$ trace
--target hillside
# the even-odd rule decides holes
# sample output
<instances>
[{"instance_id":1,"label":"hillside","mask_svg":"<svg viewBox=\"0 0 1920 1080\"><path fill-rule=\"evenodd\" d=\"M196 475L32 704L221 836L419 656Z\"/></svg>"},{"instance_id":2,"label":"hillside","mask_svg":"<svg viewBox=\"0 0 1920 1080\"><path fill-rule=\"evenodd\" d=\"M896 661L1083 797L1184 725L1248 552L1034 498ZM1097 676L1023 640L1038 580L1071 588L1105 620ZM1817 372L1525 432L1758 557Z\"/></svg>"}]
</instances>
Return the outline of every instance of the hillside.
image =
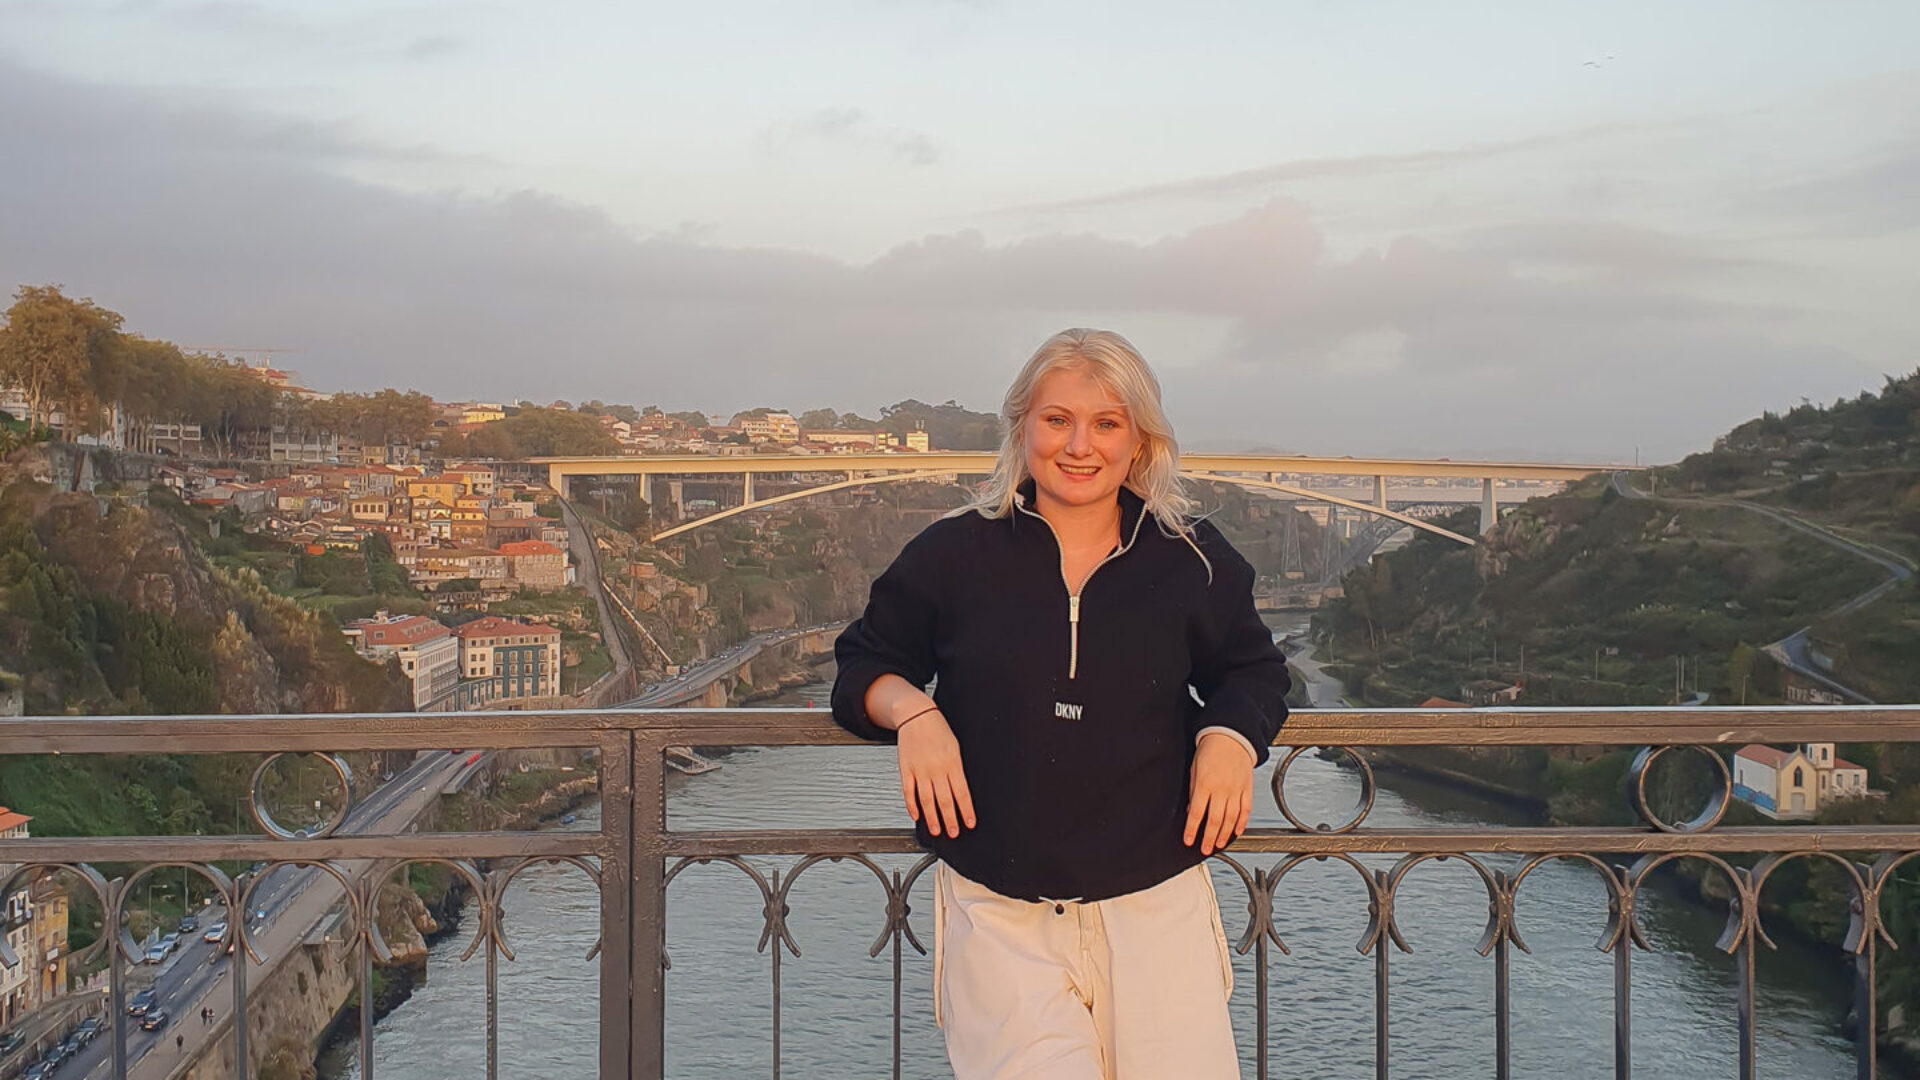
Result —
<instances>
[{"instance_id":1,"label":"hillside","mask_svg":"<svg viewBox=\"0 0 1920 1080\"><path fill-rule=\"evenodd\" d=\"M354 655L330 620L269 592L251 574L224 571L209 559L200 539L167 514L147 507L145 491L110 495L63 494L31 479L42 447L28 447L0 463L0 667L19 681L26 713L152 714L403 709L409 699L399 672ZM0 760L0 787L7 804L34 815L36 835L230 830L252 759L153 756L127 759L15 758Z\"/></svg>"},{"instance_id":2,"label":"hillside","mask_svg":"<svg viewBox=\"0 0 1920 1080\"><path fill-rule=\"evenodd\" d=\"M1476 549L1466 549L1427 534L1348 576L1345 596L1316 618L1359 701L1402 706L1433 696L1453 698L1473 679L1525 680L1522 704L1660 704L1706 694L1708 702L1783 701L1781 676L1758 650L1806 625L1837 679L1879 701L1920 701L1920 672L1909 662L1920 636L1920 589L1909 579L1858 610L1836 611L1850 599L1889 579L1889 569L1789 524L1793 519L1903 560L1920 556L1920 377L1920 371L1859 399L1763 417L1734 429L1710 451L1620 482L1600 476L1509 510Z\"/></svg>"}]
</instances>

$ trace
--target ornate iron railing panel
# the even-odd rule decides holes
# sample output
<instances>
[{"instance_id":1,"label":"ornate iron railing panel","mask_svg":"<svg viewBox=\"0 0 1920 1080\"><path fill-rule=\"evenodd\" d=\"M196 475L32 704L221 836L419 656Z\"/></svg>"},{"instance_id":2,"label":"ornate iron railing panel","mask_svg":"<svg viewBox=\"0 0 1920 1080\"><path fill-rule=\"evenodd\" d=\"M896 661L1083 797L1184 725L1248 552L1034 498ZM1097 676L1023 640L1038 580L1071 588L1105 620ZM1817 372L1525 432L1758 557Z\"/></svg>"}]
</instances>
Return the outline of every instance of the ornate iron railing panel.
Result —
<instances>
[{"instance_id":1,"label":"ornate iron railing panel","mask_svg":"<svg viewBox=\"0 0 1920 1080\"><path fill-rule=\"evenodd\" d=\"M515 957L501 914L508 886L531 865L560 862L588 875L600 896L600 939L587 958L600 961L600 1074L652 1079L663 1075L666 978L665 917L668 887L690 864L719 863L734 867L761 899L759 950L767 954L773 1009L771 1074L780 1076L782 954L801 955L788 921L793 885L828 860L862 866L875 880L876 935L868 955L891 964L893 1075L901 1074L901 996L905 958L928 950L909 922L911 891L932 864L927 857L889 868L874 856L921 854L907 829L674 830L668 824L664 757L667 747L804 746L856 743L812 710L672 710L161 718L26 718L0 722L0 754L258 753L253 813L264 835L249 837L127 837L0 839L0 865L12 866L0 896L28 878L57 870L96 896L108 928L91 948L111 950L112 1076L129 1076L125 968L139 959L138 944L119 927L136 886L161 869L197 875L236 919L227 931L236 950L259 957L249 914L260 886L276 869L293 868L338 888L362 1002L371 1002L374 963L392 957L377 916L381 885L414 864L439 864L468 884L479 913L462 959L485 950L487 1075L498 1076L497 962ZM1733 784L1717 748L1757 743L1920 741L1920 706L1646 709L1331 710L1299 713L1289 722L1273 774L1273 798L1291 828L1253 830L1214 859L1244 886L1247 925L1233 947L1256 966L1256 1074L1270 1075L1268 977L1275 951L1289 956L1280 901L1291 873L1309 861L1348 866L1361 881L1369 922L1355 948L1373 963L1375 1075L1391 1074L1392 952L1412 952L1394 915L1404 882L1427 862L1455 861L1469 868L1487 892L1487 920L1475 949L1493 965L1494 1075L1511 1075L1510 949L1528 950L1514 908L1529 878L1548 862L1571 860L1594 869L1609 922L1595 946L1612 957L1614 976L1614 1074L1632 1075L1632 951L1650 948L1634 911L1646 885L1663 864L1694 859L1725 880L1729 916L1717 946L1735 962L1739 1074L1756 1075L1754 961L1759 946L1773 947L1762 920L1762 900L1776 871L1799 860L1835 865L1852 893L1844 951L1853 957L1858 1077L1876 1075L1878 1038L1875 976L1880 949L1896 947L1881 914L1882 896L1897 871L1920 852L1920 825L1721 827ZM360 791L341 758L325 758L350 796L335 812L308 829L286 829L262 811L258 785L274 754L441 750L451 743L476 752L564 746L594 751L603 811L597 832L371 832L408 794L391 786ZM1643 820L1635 827L1371 828L1375 786L1360 747L1493 746L1645 746L1620 796ZM1346 820L1310 823L1287 802L1287 767L1312 746L1345 751L1358 765L1362 796ZM1701 747L1718 769L1704 808L1686 821L1667 821L1648 804L1646 778L1667 747ZM228 1022L247 1013L248 964L234 962ZM374 1078L371 1008L361 1009L360 1076ZM232 1024L236 1076L252 1076L246 1023ZM264 863L256 871L230 877L218 863ZM96 866L133 867L111 880Z\"/></svg>"}]
</instances>

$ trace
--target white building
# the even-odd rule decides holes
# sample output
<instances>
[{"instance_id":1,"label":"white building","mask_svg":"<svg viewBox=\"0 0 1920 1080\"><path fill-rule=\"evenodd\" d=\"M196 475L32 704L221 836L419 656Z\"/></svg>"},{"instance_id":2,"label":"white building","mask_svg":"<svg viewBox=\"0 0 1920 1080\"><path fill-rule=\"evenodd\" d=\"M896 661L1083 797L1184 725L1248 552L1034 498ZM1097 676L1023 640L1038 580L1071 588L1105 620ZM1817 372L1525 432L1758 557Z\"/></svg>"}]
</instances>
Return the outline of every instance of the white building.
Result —
<instances>
[{"instance_id":1,"label":"white building","mask_svg":"<svg viewBox=\"0 0 1920 1080\"><path fill-rule=\"evenodd\" d=\"M449 629L437 621L421 616L388 616L383 612L370 619L353 621L343 628L344 634L360 655L375 659L398 658L403 672L412 680L414 706L420 708L454 687L460 678L460 646Z\"/></svg>"},{"instance_id":2,"label":"white building","mask_svg":"<svg viewBox=\"0 0 1920 1080\"><path fill-rule=\"evenodd\" d=\"M1868 795L1866 768L1837 757L1832 743L1807 743L1786 751L1759 744L1744 745L1733 757L1734 795L1777 820L1811 818L1828 801Z\"/></svg>"},{"instance_id":3,"label":"white building","mask_svg":"<svg viewBox=\"0 0 1920 1080\"><path fill-rule=\"evenodd\" d=\"M0 1027L9 1027L30 1008L32 983L36 965L33 960L33 937L27 888L22 883L4 897L4 907L0 909L0 928L4 929L0 941ZM30 817L0 806L0 839L19 839L29 837ZM17 867L13 865L0 865L0 878L10 875Z\"/></svg>"}]
</instances>

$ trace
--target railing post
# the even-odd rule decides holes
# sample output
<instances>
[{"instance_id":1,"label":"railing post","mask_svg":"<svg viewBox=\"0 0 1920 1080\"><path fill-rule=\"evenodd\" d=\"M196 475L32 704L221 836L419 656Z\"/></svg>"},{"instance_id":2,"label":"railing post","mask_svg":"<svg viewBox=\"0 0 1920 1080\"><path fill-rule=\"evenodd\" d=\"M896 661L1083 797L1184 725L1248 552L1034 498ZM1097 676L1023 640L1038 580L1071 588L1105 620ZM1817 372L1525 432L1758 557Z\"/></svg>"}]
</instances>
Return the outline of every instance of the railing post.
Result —
<instances>
[{"instance_id":1,"label":"railing post","mask_svg":"<svg viewBox=\"0 0 1920 1080\"><path fill-rule=\"evenodd\" d=\"M661 732L642 729L633 734L631 757L631 814L630 927L632 1075L636 1080L661 1080L664 1076L665 989L664 984L665 927L665 813L664 752L671 739Z\"/></svg>"},{"instance_id":2,"label":"railing post","mask_svg":"<svg viewBox=\"0 0 1920 1080\"><path fill-rule=\"evenodd\" d=\"M617 729L598 740L604 850L601 859L600 1043L601 1053L599 1073L602 1080L622 1080L639 1075L634 1057L632 951L630 947L632 919L633 815L633 732Z\"/></svg>"},{"instance_id":3,"label":"railing post","mask_svg":"<svg viewBox=\"0 0 1920 1080\"><path fill-rule=\"evenodd\" d=\"M1631 1037L1631 960L1632 938L1630 924L1620 935L1614 946L1614 1080L1630 1080L1632 1070Z\"/></svg>"}]
</instances>

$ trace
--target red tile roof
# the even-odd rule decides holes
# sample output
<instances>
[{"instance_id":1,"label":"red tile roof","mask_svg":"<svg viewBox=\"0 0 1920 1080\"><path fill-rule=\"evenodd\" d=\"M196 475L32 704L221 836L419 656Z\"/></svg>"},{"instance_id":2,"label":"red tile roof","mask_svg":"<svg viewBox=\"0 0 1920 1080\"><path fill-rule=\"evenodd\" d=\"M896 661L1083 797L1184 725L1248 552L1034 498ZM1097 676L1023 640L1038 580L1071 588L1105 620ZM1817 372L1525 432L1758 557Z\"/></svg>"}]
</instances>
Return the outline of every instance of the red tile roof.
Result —
<instances>
[{"instance_id":1,"label":"red tile roof","mask_svg":"<svg viewBox=\"0 0 1920 1080\"><path fill-rule=\"evenodd\" d=\"M22 814L5 807L0 807L0 831L10 830L19 826L24 825L32 820L30 816Z\"/></svg>"},{"instance_id":2,"label":"red tile roof","mask_svg":"<svg viewBox=\"0 0 1920 1080\"><path fill-rule=\"evenodd\" d=\"M1859 770L1864 771L1865 767L1851 762L1836 755L1834 761L1834 768L1838 769Z\"/></svg>"},{"instance_id":3,"label":"red tile roof","mask_svg":"<svg viewBox=\"0 0 1920 1080\"><path fill-rule=\"evenodd\" d=\"M530 635L559 638L560 634L558 627L524 623L515 620L490 615L463 624L454 629L454 633L463 641L478 637L485 637L517 635L521 636Z\"/></svg>"},{"instance_id":4,"label":"red tile roof","mask_svg":"<svg viewBox=\"0 0 1920 1080\"><path fill-rule=\"evenodd\" d=\"M1435 696L1431 697L1420 703L1420 708L1471 708L1465 703Z\"/></svg>"},{"instance_id":5,"label":"red tile roof","mask_svg":"<svg viewBox=\"0 0 1920 1080\"><path fill-rule=\"evenodd\" d=\"M1744 758L1777 770L1793 757L1792 752L1782 751L1772 747L1759 744L1751 744L1741 748L1735 755L1736 758Z\"/></svg>"},{"instance_id":6,"label":"red tile roof","mask_svg":"<svg viewBox=\"0 0 1920 1080\"><path fill-rule=\"evenodd\" d=\"M539 555L560 555L562 550L551 544L537 540L512 541L499 546L500 554L512 556Z\"/></svg>"},{"instance_id":7,"label":"red tile roof","mask_svg":"<svg viewBox=\"0 0 1920 1080\"><path fill-rule=\"evenodd\" d=\"M400 617L383 622L374 620L359 620L351 622L349 626L361 629L369 646L396 646L413 645L447 636L451 633L445 626L432 619L416 615Z\"/></svg>"}]
</instances>

